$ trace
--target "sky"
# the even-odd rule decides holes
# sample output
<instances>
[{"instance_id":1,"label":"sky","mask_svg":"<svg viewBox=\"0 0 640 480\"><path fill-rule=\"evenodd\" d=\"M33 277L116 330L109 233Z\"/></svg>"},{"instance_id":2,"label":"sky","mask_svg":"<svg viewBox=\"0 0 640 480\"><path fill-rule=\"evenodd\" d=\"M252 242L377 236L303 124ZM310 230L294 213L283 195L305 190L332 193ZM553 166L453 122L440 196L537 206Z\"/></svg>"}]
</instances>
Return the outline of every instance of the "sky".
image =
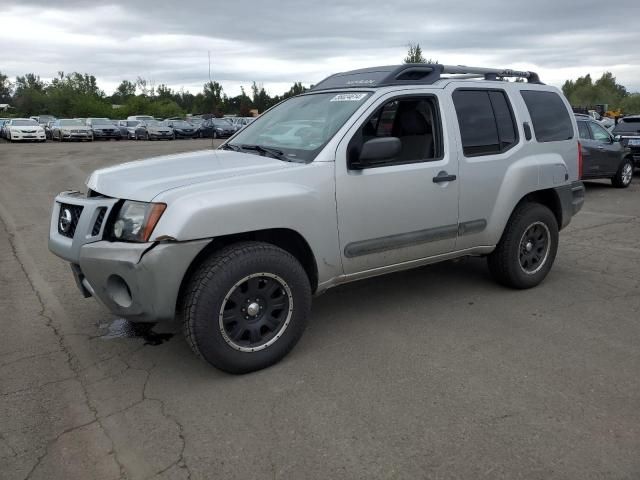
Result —
<instances>
[{"instance_id":1,"label":"sky","mask_svg":"<svg viewBox=\"0 0 640 480\"><path fill-rule=\"evenodd\" d=\"M12 78L32 71L47 81L61 71L95 74L100 87L109 95L123 79L145 78L149 83L198 93L209 77L208 51L211 55L211 78L221 83L227 95L235 95L255 81L273 95L286 92L294 81L312 85L332 73L364 67L402 63L409 42L420 43L425 56L446 64L536 70L544 83L560 86L566 80L590 73L594 78L609 70L631 91L640 91L640 0L619 0L609 3L599 0L443 0L340 1L270 0L140 0L88 2L84 0L3 0L0 18L0 71Z\"/></svg>"}]
</instances>

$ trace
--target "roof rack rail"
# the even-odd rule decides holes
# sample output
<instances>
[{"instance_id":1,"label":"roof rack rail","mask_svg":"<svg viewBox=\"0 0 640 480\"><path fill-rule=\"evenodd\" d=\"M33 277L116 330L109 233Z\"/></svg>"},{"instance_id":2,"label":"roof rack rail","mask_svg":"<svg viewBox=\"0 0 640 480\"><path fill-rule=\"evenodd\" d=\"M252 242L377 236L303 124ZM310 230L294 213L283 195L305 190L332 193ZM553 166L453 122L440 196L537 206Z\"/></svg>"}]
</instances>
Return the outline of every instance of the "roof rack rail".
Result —
<instances>
[{"instance_id":1,"label":"roof rack rail","mask_svg":"<svg viewBox=\"0 0 640 480\"><path fill-rule=\"evenodd\" d=\"M339 73L329 76L314 86L311 90L322 90L338 88L350 88L377 87L399 85L425 85L432 84L441 79L448 78L483 78L487 80L499 80L505 78L526 78L529 83L541 83L537 73L529 71L519 71L508 69L503 69L432 64L414 64L374 67ZM442 75L452 75L448 77Z\"/></svg>"}]
</instances>

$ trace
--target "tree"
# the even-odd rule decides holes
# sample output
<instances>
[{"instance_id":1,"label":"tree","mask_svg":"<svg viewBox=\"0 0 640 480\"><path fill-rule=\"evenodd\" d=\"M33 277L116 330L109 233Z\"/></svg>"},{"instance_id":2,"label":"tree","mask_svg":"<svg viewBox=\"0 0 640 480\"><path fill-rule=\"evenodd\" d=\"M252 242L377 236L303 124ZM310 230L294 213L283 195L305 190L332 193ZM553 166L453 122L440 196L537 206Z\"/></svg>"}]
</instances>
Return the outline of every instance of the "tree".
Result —
<instances>
[{"instance_id":1,"label":"tree","mask_svg":"<svg viewBox=\"0 0 640 480\"><path fill-rule=\"evenodd\" d=\"M12 84L7 76L0 72L0 103L9 103L11 99L11 94Z\"/></svg>"},{"instance_id":2,"label":"tree","mask_svg":"<svg viewBox=\"0 0 640 480\"><path fill-rule=\"evenodd\" d=\"M136 84L132 82L127 80L123 80L117 88L115 94L113 95L122 100L119 101L124 101L128 98L135 95L136 88Z\"/></svg>"},{"instance_id":3,"label":"tree","mask_svg":"<svg viewBox=\"0 0 640 480\"><path fill-rule=\"evenodd\" d=\"M424 63L431 64L438 63L437 60L429 59L425 59L422 53L422 50L419 43L409 43L407 55L404 60L404 63L408 64L411 63Z\"/></svg>"},{"instance_id":4,"label":"tree","mask_svg":"<svg viewBox=\"0 0 640 480\"><path fill-rule=\"evenodd\" d=\"M573 106L587 107L594 106L598 104L605 104L609 105L609 109L615 109L621 106L628 93L625 87L617 83L616 79L611 72L605 72L599 79L594 82L589 74L575 80L567 80L562 87L563 92Z\"/></svg>"},{"instance_id":5,"label":"tree","mask_svg":"<svg viewBox=\"0 0 640 480\"><path fill-rule=\"evenodd\" d=\"M220 117L224 113L223 96L223 87L216 81L210 81L204 84L203 92L205 113L212 113Z\"/></svg>"}]
</instances>

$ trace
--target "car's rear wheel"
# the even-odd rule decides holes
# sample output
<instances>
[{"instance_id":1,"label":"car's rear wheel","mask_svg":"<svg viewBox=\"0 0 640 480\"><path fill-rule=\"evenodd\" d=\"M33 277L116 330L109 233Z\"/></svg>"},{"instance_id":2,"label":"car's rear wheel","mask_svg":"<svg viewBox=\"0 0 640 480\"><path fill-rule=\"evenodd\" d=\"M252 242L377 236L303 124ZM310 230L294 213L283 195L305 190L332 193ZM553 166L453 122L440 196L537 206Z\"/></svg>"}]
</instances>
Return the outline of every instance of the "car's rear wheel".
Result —
<instances>
[{"instance_id":1,"label":"car's rear wheel","mask_svg":"<svg viewBox=\"0 0 640 480\"><path fill-rule=\"evenodd\" d=\"M301 264L289 253L273 245L259 242L245 242L223 248L206 259L192 276L185 291L182 311L185 337L195 353L214 366L229 373L240 374L262 369L279 361L294 347L306 327L311 303L311 290L309 280Z\"/></svg>"},{"instance_id":2,"label":"car's rear wheel","mask_svg":"<svg viewBox=\"0 0 640 480\"><path fill-rule=\"evenodd\" d=\"M488 257L488 265L491 273L495 280L502 284L513 288L524 289L534 287L544 280L552 266L557 252L559 236L557 218L546 206L536 203L524 203L517 207L511 216L500 241L495 250Z\"/></svg>"},{"instance_id":3,"label":"car's rear wheel","mask_svg":"<svg viewBox=\"0 0 640 480\"><path fill-rule=\"evenodd\" d=\"M614 177L613 176L611 180L613 186L617 188L627 188L631 184L633 177L634 169L634 165L632 159L626 158L620 166Z\"/></svg>"}]
</instances>

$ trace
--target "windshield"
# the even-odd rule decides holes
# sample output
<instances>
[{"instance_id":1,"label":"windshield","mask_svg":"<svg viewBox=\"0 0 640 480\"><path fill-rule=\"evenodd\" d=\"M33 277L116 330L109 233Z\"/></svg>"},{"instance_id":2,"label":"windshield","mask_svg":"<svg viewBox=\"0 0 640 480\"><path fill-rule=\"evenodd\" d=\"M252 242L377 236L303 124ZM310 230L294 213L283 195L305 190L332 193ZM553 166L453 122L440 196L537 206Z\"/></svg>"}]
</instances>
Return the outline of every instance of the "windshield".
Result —
<instances>
[{"instance_id":1,"label":"windshield","mask_svg":"<svg viewBox=\"0 0 640 480\"><path fill-rule=\"evenodd\" d=\"M640 117L637 118L631 118L621 119L619 122L614 128L612 133L616 134L629 133L640 133Z\"/></svg>"},{"instance_id":2,"label":"windshield","mask_svg":"<svg viewBox=\"0 0 640 480\"><path fill-rule=\"evenodd\" d=\"M13 126L38 126L38 123L34 120L13 120L12 123Z\"/></svg>"},{"instance_id":3,"label":"windshield","mask_svg":"<svg viewBox=\"0 0 640 480\"><path fill-rule=\"evenodd\" d=\"M178 128L191 128L194 126L185 121L173 121L172 123L173 127Z\"/></svg>"},{"instance_id":4,"label":"windshield","mask_svg":"<svg viewBox=\"0 0 640 480\"><path fill-rule=\"evenodd\" d=\"M127 127L133 127L137 126L140 122L138 121L127 121L126 124Z\"/></svg>"},{"instance_id":5,"label":"windshield","mask_svg":"<svg viewBox=\"0 0 640 480\"><path fill-rule=\"evenodd\" d=\"M191 123L195 125L199 125L199 124L203 123L204 120L201 118L192 118L188 121Z\"/></svg>"},{"instance_id":6,"label":"windshield","mask_svg":"<svg viewBox=\"0 0 640 480\"><path fill-rule=\"evenodd\" d=\"M145 123L147 126L160 127L164 126L162 123L156 120L146 120Z\"/></svg>"},{"instance_id":7,"label":"windshield","mask_svg":"<svg viewBox=\"0 0 640 480\"><path fill-rule=\"evenodd\" d=\"M233 125L226 119L211 119L212 124L217 127L227 128Z\"/></svg>"},{"instance_id":8,"label":"windshield","mask_svg":"<svg viewBox=\"0 0 640 480\"><path fill-rule=\"evenodd\" d=\"M257 145L274 148L282 151L288 160L295 161L311 162L324 146L355 111L363 104L370 94L361 92L337 93L326 93L310 94L294 97L281 103L253 121L233 138L232 144L239 147L246 145Z\"/></svg>"},{"instance_id":9,"label":"windshield","mask_svg":"<svg viewBox=\"0 0 640 480\"><path fill-rule=\"evenodd\" d=\"M83 126L83 124L80 120L76 120L71 119L67 120L60 120L59 122L60 126Z\"/></svg>"}]
</instances>

